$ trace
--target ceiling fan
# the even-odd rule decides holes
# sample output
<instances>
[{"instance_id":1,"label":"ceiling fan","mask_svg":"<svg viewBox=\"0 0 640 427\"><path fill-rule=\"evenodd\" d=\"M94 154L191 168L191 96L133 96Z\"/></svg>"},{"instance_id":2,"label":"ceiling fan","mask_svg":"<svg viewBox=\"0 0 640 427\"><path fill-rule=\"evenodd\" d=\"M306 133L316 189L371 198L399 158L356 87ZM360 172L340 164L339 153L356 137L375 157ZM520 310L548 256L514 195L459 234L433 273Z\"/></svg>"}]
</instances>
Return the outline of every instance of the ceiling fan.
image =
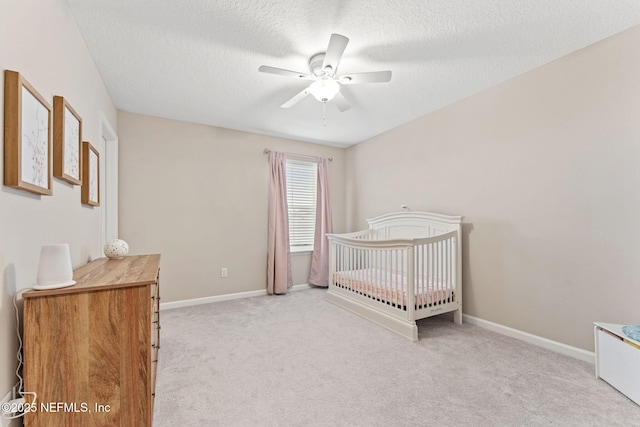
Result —
<instances>
[{"instance_id":1,"label":"ceiling fan","mask_svg":"<svg viewBox=\"0 0 640 427\"><path fill-rule=\"evenodd\" d=\"M284 108L290 108L310 94L324 104L333 100L338 109L342 112L346 111L351 107L349 103L340 92L340 85L385 82L391 81L391 71L382 71L337 75L338 66L349 39L341 34L332 34L326 52L317 54L311 57L309 63L310 74L267 66L260 66L258 71L284 76L313 81L308 87L280 106Z\"/></svg>"}]
</instances>

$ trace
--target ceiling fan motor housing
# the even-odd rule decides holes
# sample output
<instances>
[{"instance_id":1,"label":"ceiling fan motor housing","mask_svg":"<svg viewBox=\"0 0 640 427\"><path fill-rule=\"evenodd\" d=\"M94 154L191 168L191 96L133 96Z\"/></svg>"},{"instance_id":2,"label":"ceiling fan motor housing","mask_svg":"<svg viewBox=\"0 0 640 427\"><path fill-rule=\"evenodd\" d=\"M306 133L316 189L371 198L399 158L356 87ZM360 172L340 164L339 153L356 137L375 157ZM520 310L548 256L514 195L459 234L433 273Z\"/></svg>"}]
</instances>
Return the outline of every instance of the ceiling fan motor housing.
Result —
<instances>
[{"instance_id":1,"label":"ceiling fan motor housing","mask_svg":"<svg viewBox=\"0 0 640 427\"><path fill-rule=\"evenodd\" d=\"M335 70L331 70L328 66L329 73L328 71L322 68L325 56L325 53L318 53L310 58L309 65L310 70L312 74L318 77L325 75L333 77Z\"/></svg>"}]
</instances>

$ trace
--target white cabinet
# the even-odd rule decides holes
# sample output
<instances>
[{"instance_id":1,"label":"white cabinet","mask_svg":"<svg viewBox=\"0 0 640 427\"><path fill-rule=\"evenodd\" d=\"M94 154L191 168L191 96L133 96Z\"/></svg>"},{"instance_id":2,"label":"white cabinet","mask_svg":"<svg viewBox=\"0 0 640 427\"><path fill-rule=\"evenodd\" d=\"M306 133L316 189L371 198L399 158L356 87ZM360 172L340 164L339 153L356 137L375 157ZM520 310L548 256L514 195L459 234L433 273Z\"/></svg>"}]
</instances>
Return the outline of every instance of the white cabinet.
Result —
<instances>
[{"instance_id":1,"label":"white cabinet","mask_svg":"<svg viewBox=\"0 0 640 427\"><path fill-rule=\"evenodd\" d=\"M626 336L622 331L623 325L595 322L594 332L595 334L596 376L604 380L624 394L640 406L640 343Z\"/></svg>"}]
</instances>

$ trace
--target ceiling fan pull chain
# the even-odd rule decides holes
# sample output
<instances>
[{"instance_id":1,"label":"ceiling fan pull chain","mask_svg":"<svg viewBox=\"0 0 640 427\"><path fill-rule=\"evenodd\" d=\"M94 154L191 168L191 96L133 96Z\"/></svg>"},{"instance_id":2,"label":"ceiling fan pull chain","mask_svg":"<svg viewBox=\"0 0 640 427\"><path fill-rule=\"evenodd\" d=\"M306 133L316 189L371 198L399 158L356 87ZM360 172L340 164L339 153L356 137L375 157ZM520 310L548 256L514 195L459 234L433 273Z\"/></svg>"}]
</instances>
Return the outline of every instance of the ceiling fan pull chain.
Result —
<instances>
[{"instance_id":1,"label":"ceiling fan pull chain","mask_svg":"<svg viewBox=\"0 0 640 427\"><path fill-rule=\"evenodd\" d=\"M326 101L324 101L323 103L322 101L323 107L323 127L326 127Z\"/></svg>"}]
</instances>

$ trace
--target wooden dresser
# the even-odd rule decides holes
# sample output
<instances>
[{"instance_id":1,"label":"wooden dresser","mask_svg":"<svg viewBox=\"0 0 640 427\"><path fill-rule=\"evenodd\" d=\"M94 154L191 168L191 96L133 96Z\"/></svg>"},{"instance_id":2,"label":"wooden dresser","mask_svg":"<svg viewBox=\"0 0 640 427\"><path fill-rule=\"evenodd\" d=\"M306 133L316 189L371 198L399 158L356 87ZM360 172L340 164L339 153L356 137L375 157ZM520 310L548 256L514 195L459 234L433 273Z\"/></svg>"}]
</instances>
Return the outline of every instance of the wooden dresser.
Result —
<instances>
[{"instance_id":1,"label":"wooden dresser","mask_svg":"<svg viewBox=\"0 0 640 427\"><path fill-rule=\"evenodd\" d=\"M45 291L24 292L24 391L37 393L37 401L33 412L25 414L25 426L151 426L152 422L159 340L159 271L160 255L140 255L117 260L102 258L89 263L74 271L75 286Z\"/></svg>"}]
</instances>

